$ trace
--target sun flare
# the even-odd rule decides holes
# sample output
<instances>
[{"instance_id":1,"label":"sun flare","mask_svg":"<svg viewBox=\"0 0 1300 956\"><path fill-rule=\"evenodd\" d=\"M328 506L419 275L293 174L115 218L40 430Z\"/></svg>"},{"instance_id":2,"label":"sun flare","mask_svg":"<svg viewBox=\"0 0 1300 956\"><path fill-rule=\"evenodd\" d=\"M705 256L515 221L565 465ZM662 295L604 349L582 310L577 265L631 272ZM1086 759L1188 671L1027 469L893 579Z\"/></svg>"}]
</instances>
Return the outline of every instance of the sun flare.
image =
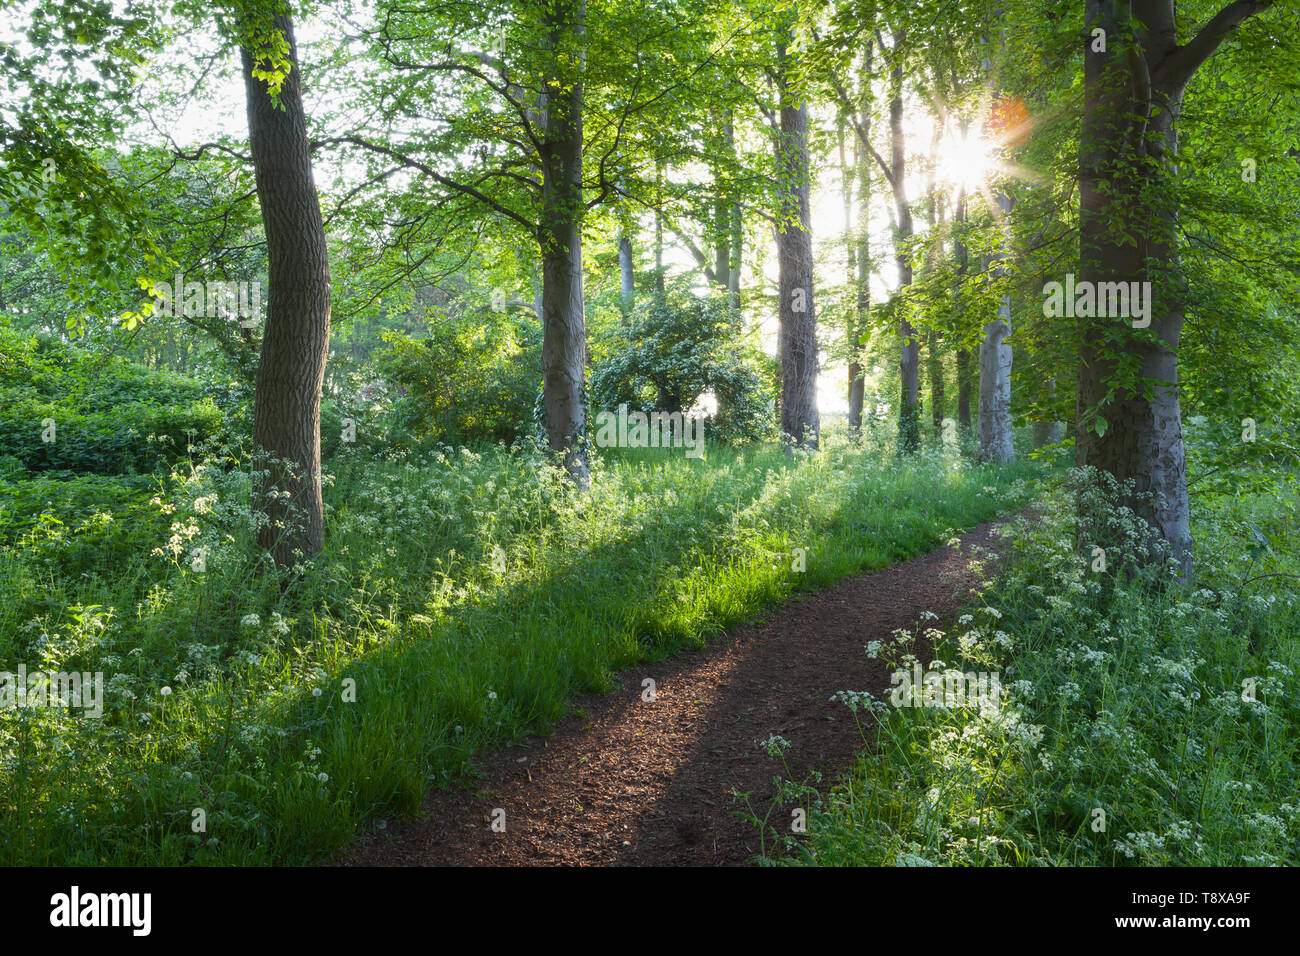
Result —
<instances>
[{"instance_id":1,"label":"sun flare","mask_svg":"<svg viewBox=\"0 0 1300 956\"><path fill-rule=\"evenodd\" d=\"M1000 162L996 145L974 134L964 136L952 135L941 141L938 156L938 174L942 181L950 185L962 188L969 194L977 191L986 186L999 170Z\"/></svg>"}]
</instances>

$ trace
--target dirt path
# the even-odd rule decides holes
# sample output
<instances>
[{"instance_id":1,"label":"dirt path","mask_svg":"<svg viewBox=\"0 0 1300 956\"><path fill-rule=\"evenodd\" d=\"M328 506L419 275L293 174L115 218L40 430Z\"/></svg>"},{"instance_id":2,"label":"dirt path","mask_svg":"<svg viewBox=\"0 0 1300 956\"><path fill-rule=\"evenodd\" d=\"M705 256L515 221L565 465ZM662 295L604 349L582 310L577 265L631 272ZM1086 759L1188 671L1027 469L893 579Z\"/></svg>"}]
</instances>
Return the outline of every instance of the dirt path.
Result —
<instances>
[{"instance_id":1,"label":"dirt path","mask_svg":"<svg viewBox=\"0 0 1300 956\"><path fill-rule=\"evenodd\" d=\"M797 780L815 766L831 776L851 765L863 742L848 710L829 696L840 690L869 690L878 695L890 686L887 667L864 654L867 641L887 638L896 627L913 628L925 610L948 622L982 578L971 566L971 549L1000 550L994 524L985 524L964 535L960 549L945 548L877 572L848 578L828 590L803 596L772 612L766 620L735 629L706 648L618 675L609 695L589 694L576 701L577 714L560 722L550 738L534 739L486 756L475 789L434 791L426 801L420 818L359 839L348 854L347 865L723 865L748 863L759 850L758 829L738 816L732 790L751 793L751 804L761 817L769 807L779 763L768 756L760 743L776 733L792 743L786 757ZM489 825L495 808L505 810L505 833L493 832ZM646 676L656 681L655 701L641 700Z\"/></svg>"}]
</instances>

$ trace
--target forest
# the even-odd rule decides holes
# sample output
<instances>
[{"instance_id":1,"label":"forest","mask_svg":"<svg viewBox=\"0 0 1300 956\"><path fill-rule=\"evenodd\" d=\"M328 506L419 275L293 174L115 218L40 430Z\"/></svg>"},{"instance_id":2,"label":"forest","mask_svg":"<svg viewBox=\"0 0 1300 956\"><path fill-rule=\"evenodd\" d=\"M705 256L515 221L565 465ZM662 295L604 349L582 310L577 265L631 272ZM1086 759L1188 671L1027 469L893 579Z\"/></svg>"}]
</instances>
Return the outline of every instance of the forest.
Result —
<instances>
[{"instance_id":1,"label":"forest","mask_svg":"<svg viewBox=\"0 0 1300 956\"><path fill-rule=\"evenodd\" d=\"M1285 867L1300 862L1300 1L1258 0L0 0L0 863L8 867L592 866Z\"/></svg>"}]
</instances>

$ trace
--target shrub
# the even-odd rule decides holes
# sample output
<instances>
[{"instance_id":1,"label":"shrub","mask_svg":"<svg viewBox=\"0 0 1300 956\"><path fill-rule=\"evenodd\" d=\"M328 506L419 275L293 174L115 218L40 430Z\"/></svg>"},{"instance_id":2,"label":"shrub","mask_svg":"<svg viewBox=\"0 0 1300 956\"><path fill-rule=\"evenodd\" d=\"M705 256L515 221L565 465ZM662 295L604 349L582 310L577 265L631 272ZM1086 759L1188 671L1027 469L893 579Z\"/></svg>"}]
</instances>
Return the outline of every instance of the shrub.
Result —
<instances>
[{"instance_id":1,"label":"shrub","mask_svg":"<svg viewBox=\"0 0 1300 956\"><path fill-rule=\"evenodd\" d=\"M771 411L774 394L774 365L744 332L742 315L719 298L702 298L679 290L649 297L631 314L629 324L618 329L603 347L608 356L593 367L590 384L594 410L612 410L626 403L631 410L672 412L687 411L709 392L717 399L717 411L709 428L710 437L735 444L771 435Z\"/></svg>"},{"instance_id":2,"label":"shrub","mask_svg":"<svg viewBox=\"0 0 1300 956\"><path fill-rule=\"evenodd\" d=\"M221 423L222 413L212 401L201 397L199 384L182 376L150 370L117 357L96 355L0 329L0 457L14 458L31 471L118 474L149 472L167 463L193 443L208 438Z\"/></svg>"},{"instance_id":3,"label":"shrub","mask_svg":"<svg viewBox=\"0 0 1300 956\"><path fill-rule=\"evenodd\" d=\"M541 329L535 322L516 316L504 316L489 325L448 321L432 326L427 339L417 340L395 332L386 337L387 346L376 355L381 372L406 394L394 396L393 425L417 438L456 444L482 440L510 443L531 430L532 405L541 374Z\"/></svg>"}]
</instances>

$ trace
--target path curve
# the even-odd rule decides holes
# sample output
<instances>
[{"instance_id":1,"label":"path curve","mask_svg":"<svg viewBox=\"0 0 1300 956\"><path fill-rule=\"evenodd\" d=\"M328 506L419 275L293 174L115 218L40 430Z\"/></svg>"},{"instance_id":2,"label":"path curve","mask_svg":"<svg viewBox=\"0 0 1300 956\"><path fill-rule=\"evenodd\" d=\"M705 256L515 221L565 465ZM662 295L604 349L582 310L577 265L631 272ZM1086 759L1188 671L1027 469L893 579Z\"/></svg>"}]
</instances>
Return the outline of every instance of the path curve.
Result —
<instances>
[{"instance_id":1,"label":"path curve","mask_svg":"<svg viewBox=\"0 0 1300 956\"><path fill-rule=\"evenodd\" d=\"M849 577L824 591L799 595L760 621L734 629L702 649L617 674L610 694L586 694L575 700L576 714L559 722L550 737L531 739L484 756L481 776L472 788L433 791L416 818L358 838L342 861L346 865L736 865L750 863L761 847L757 828L739 817L731 791L748 792L759 816L768 811L779 766L760 746L773 733L791 742L786 758L796 780L816 767L824 772L823 787L850 765L864 744L848 710L829 696L840 690L870 690L878 696L889 687L889 672L883 662L866 658L863 645L914 625L925 610L948 622L991 571L972 564L973 548L999 554L1002 542L993 521L964 534L958 547L946 547L876 572ZM505 810L505 833L493 832L489 824L496 808ZM643 678L655 680L656 700L642 701Z\"/></svg>"}]
</instances>

